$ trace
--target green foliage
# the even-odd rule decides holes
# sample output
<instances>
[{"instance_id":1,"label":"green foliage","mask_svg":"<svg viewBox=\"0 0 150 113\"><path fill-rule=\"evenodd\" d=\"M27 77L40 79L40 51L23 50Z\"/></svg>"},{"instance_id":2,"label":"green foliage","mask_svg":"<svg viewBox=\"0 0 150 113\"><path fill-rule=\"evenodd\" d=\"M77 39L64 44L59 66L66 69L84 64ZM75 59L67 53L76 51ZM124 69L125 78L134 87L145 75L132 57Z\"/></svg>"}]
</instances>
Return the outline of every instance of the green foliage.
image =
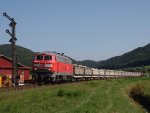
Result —
<instances>
[{"instance_id":1,"label":"green foliage","mask_svg":"<svg viewBox=\"0 0 150 113\"><path fill-rule=\"evenodd\" d=\"M64 90L60 89L59 89L57 93L57 96L61 97L65 95L65 94Z\"/></svg>"},{"instance_id":2,"label":"green foliage","mask_svg":"<svg viewBox=\"0 0 150 113\"><path fill-rule=\"evenodd\" d=\"M73 60L73 64L83 65L86 66L94 68L97 68L98 66L98 62L90 60L78 61Z\"/></svg>"},{"instance_id":3,"label":"green foliage","mask_svg":"<svg viewBox=\"0 0 150 113\"><path fill-rule=\"evenodd\" d=\"M66 94L66 96L71 97L76 97L80 95L81 94L80 91L67 91Z\"/></svg>"},{"instance_id":4,"label":"green foliage","mask_svg":"<svg viewBox=\"0 0 150 113\"><path fill-rule=\"evenodd\" d=\"M66 96L69 97L76 97L80 95L81 94L80 91L70 91L72 90L66 91L62 89L59 89L57 92L57 96L62 97Z\"/></svg>"},{"instance_id":5,"label":"green foliage","mask_svg":"<svg viewBox=\"0 0 150 113\"><path fill-rule=\"evenodd\" d=\"M144 91L144 86L141 84L137 83L131 90L130 94L131 98L133 96L137 98L141 97L142 95L143 97Z\"/></svg>"},{"instance_id":6,"label":"green foliage","mask_svg":"<svg viewBox=\"0 0 150 113\"><path fill-rule=\"evenodd\" d=\"M87 83L86 84L92 87L96 87L98 85L97 82L92 81Z\"/></svg>"},{"instance_id":7,"label":"green foliage","mask_svg":"<svg viewBox=\"0 0 150 113\"><path fill-rule=\"evenodd\" d=\"M143 72L145 76L146 75L149 76L150 74L150 66L143 66L139 67L131 67L123 68L122 70L126 71L135 72Z\"/></svg>"}]
</instances>

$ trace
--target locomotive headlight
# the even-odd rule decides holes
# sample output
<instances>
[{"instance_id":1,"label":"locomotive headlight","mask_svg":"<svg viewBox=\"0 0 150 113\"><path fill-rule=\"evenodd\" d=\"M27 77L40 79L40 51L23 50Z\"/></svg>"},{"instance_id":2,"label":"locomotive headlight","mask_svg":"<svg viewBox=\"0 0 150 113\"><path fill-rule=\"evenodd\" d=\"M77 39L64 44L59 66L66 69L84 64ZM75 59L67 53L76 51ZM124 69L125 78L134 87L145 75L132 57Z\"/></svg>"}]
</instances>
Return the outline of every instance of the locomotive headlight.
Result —
<instances>
[{"instance_id":1,"label":"locomotive headlight","mask_svg":"<svg viewBox=\"0 0 150 113\"><path fill-rule=\"evenodd\" d=\"M45 64L45 67L52 67L52 64Z\"/></svg>"}]
</instances>

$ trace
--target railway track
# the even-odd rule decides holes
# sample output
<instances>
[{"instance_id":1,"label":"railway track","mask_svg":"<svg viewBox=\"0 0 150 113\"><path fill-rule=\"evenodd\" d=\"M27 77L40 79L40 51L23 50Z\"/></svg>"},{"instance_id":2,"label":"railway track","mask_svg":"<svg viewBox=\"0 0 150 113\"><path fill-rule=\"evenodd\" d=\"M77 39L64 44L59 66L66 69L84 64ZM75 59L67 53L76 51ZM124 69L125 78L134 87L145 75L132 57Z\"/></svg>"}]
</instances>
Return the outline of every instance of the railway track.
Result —
<instances>
[{"instance_id":1,"label":"railway track","mask_svg":"<svg viewBox=\"0 0 150 113\"><path fill-rule=\"evenodd\" d=\"M67 82L65 81L61 82L49 83L44 84L44 83L39 84L35 83L35 84L30 83L22 85L14 86L9 86L0 88L0 92L3 91L9 91L14 90L18 91L19 90L32 89L41 87L46 86L53 86L65 84L76 84L87 81L98 80L107 80L118 79L120 78L101 78L97 79L93 78L94 79L86 79L82 80L84 79L80 80L80 79L76 81ZM132 78L131 76L130 78Z\"/></svg>"},{"instance_id":2,"label":"railway track","mask_svg":"<svg viewBox=\"0 0 150 113\"><path fill-rule=\"evenodd\" d=\"M92 81L90 80L77 80L79 81L65 82L61 82L49 83L43 84L45 83L37 84L38 83L34 84L30 83L22 85L14 86L8 86L2 87L0 88L0 92L3 91L8 91L15 90L13 91L17 90L15 91L19 90L30 89L32 89L45 86L52 86L66 84L76 84L86 81ZM97 80L96 79L93 79L93 80ZM99 80L101 79L97 79L98 80Z\"/></svg>"}]
</instances>

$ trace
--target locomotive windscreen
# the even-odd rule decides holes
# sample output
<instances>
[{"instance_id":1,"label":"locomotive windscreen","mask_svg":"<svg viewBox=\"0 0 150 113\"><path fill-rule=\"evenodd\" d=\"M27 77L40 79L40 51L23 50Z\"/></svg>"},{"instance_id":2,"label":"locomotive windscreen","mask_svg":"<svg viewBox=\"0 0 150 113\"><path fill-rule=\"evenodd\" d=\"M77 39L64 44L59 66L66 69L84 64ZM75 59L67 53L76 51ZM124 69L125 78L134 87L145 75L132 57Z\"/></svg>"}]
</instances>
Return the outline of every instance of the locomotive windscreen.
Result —
<instances>
[{"instance_id":1,"label":"locomotive windscreen","mask_svg":"<svg viewBox=\"0 0 150 113\"><path fill-rule=\"evenodd\" d=\"M52 56L46 55L45 54L44 60L52 60Z\"/></svg>"},{"instance_id":2,"label":"locomotive windscreen","mask_svg":"<svg viewBox=\"0 0 150 113\"><path fill-rule=\"evenodd\" d=\"M47 60L52 60L52 56L48 55L37 55L36 58L36 60L44 60L42 59Z\"/></svg>"},{"instance_id":3,"label":"locomotive windscreen","mask_svg":"<svg viewBox=\"0 0 150 113\"><path fill-rule=\"evenodd\" d=\"M36 58L36 60L42 60L43 59L43 55L37 55Z\"/></svg>"}]
</instances>

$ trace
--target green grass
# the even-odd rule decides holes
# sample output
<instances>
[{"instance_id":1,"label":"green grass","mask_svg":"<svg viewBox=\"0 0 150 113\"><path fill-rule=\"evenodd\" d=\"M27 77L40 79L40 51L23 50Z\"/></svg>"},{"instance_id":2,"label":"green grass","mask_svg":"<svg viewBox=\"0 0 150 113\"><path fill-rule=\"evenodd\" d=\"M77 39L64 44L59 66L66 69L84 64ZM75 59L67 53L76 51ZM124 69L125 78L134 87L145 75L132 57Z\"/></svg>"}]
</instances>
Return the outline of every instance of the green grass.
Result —
<instances>
[{"instance_id":1,"label":"green grass","mask_svg":"<svg viewBox=\"0 0 150 113\"><path fill-rule=\"evenodd\" d=\"M150 78L143 77L145 78L133 78L123 79L103 80L89 81L87 82L75 83L59 85L49 86L43 86L38 88L32 89L28 89L20 91L1 91L0 94L0 113L144 113L145 111L139 107L140 106L129 98L128 94L130 90L134 85L138 83L143 84L146 95L150 95Z\"/></svg>"}]
</instances>

